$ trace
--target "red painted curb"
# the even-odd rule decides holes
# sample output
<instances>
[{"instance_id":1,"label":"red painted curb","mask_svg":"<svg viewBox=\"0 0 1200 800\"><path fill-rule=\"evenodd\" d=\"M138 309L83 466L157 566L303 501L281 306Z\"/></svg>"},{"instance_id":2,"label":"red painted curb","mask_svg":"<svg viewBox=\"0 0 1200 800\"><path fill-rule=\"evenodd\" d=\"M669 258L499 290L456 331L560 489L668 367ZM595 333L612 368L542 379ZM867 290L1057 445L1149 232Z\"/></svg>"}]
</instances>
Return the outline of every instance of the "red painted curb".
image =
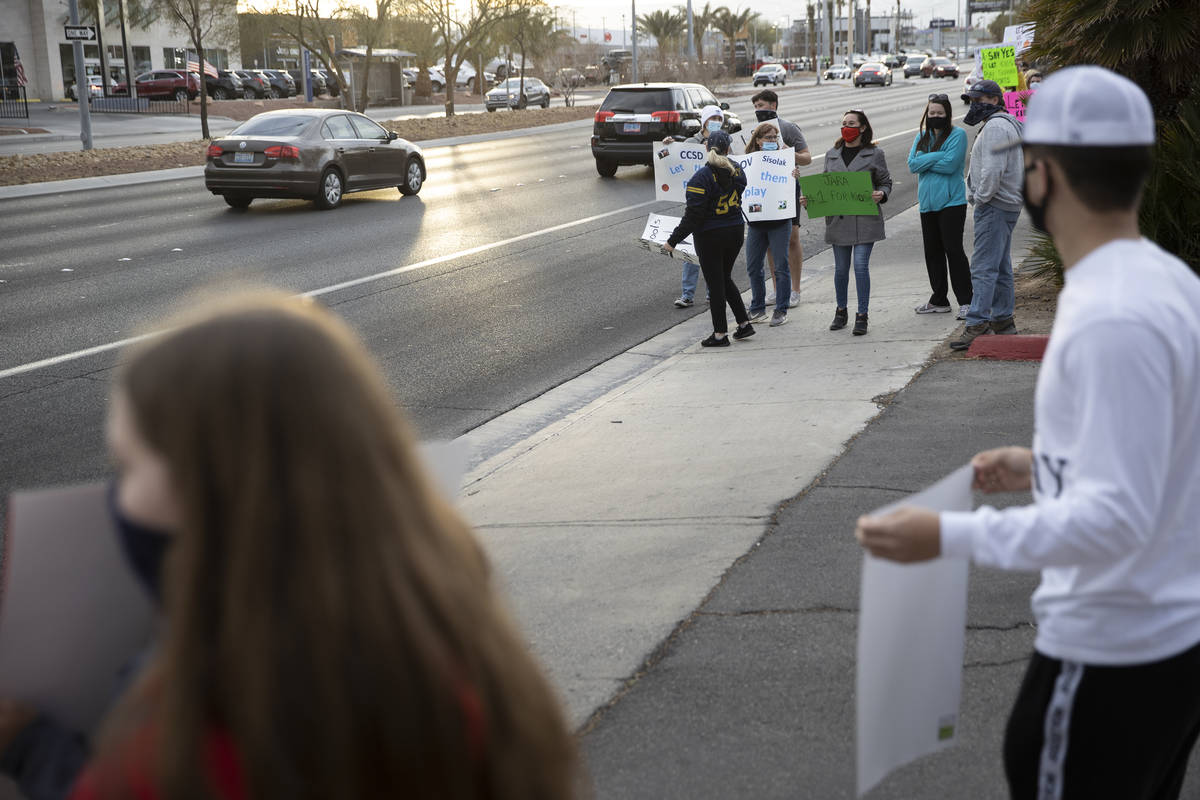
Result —
<instances>
[{"instance_id":1,"label":"red painted curb","mask_svg":"<svg viewBox=\"0 0 1200 800\"><path fill-rule=\"evenodd\" d=\"M968 357L1000 360L1029 361L1042 361L1049 337L1045 335L988 335L980 336L973 340L967 352Z\"/></svg>"}]
</instances>

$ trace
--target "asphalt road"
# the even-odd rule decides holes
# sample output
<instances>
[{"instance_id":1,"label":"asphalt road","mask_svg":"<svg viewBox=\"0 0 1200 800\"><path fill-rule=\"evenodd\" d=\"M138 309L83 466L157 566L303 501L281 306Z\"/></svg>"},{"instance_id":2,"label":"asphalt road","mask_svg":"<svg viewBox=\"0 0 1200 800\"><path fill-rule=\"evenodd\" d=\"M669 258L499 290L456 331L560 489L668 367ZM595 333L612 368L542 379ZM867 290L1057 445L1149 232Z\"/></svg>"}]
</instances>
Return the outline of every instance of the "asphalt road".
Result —
<instances>
[{"instance_id":1,"label":"asphalt road","mask_svg":"<svg viewBox=\"0 0 1200 800\"><path fill-rule=\"evenodd\" d=\"M679 291L678 263L640 249L633 243L650 211L676 208L654 202L650 168L624 167L613 180L596 176L588 145L590 121L553 132L428 150L429 179L419 197L403 198L393 190L350 195L339 210L317 213L308 202L259 200L245 213L232 212L197 179L0 201L0 419L0 497L17 488L93 479L106 473L102 426L105 397L119 350L76 355L136 335L202 294L239 285L269 285L309 293L408 266L410 270L319 295L361 333L423 436L452 438L674 325L687 314L670 306ZM914 81L855 91L844 83L782 91L780 115L799 123L818 155L834 140L845 108L864 108L894 172L895 190L884 210L889 217L914 204L916 183L903 164L926 95L944 82ZM825 249L820 222L802 228L806 256ZM747 97L732 104L744 121L754 120ZM58 364L35 366L41 361L65 356Z\"/></svg>"}]
</instances>

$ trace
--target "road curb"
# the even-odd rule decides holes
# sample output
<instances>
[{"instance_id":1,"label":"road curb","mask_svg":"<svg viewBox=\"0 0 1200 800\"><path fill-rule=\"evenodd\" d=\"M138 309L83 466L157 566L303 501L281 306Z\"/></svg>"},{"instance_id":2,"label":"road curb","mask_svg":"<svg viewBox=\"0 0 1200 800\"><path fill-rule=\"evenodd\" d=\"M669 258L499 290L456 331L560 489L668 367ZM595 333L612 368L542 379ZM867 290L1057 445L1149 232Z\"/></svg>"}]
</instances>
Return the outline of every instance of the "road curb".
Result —
<instances>
[{"instance_id":1,"label":"road curb","mask_svg":"<svg viewBox=\"0 0 1200 800\"><path fill-rule=\"evenodd\" d=\"M1048 335L1014 335L998 336L993 335L977 337L972 342L967 354L971 358L1014 361L1042 361L1048 342Z\"/></svg>"}]
</instances>

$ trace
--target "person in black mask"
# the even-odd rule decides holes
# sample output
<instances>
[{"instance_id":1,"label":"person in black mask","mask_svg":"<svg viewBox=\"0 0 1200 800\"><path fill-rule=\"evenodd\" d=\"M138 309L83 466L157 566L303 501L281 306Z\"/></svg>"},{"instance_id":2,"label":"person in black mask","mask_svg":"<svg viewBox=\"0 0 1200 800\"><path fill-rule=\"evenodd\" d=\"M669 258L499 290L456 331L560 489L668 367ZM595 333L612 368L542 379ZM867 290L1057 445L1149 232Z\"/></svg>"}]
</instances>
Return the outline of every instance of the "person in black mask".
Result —
<instances>
[{"instance_id":1,"label":"person in black mask","mask_svg":"<svg viewBox=\"0 0 1200 800\"><path fill-rule=\"evenodd\" d=\"M947 94L935 94L930 96L920 129L913 142L908 157L908 167L918 178L918 197L926 265L932 293L928 301L915 308L917 314L948 313L952 310L948 295L951 284L959 307L959 319L964 319L972 298L970 267L963 246L963 237L967 201L963 174L967 147L967 137L963 129L952 124L953 111ZM947 263L949 268L949 285L947 279Z\"/></svg>"},{"instance_id":2,"label":"person in black mask","mask_svg":"<svg viewBox=\"0 0 1200 800\"><path fill-rule=\"evenodd\" d=\"M751 97L758 123L774 120L779 127L781 140L784 146L795 148L795 163L797 167L806 166L812 163L812 155L803 134L797 125L778 116L778 95L772 89L764 89ZM790 278L790 294L787 305L790 309L799 305L800 291L800 283L803 255L800 239L800 208L792 222L788 248L788 258ZM775 301L773 292L767 298L768 303Z\"/></svg>"},{"instance_id":3,"label":"person in black mask","mask_svg":"<svg viewBox=\"0 0 1200 800\"><path fill-rule=\"evenodd\" d=\"M1017 334L1017 328L1013 316L1015 299L1010 249L1013 231L1022 207L1023 158L1020 149L1011 147L1021 139L1021 124L1004 110L1001 87L992 80L980 80L962 97L972 102L964 120L967 125L982 125L972 147L968 179L968 201L974 208L974 250L971 260L972 301L966 315L964 330L949 344L953 350L966 350L975 338L986 333Z\"/></svg>"}]
</instances>

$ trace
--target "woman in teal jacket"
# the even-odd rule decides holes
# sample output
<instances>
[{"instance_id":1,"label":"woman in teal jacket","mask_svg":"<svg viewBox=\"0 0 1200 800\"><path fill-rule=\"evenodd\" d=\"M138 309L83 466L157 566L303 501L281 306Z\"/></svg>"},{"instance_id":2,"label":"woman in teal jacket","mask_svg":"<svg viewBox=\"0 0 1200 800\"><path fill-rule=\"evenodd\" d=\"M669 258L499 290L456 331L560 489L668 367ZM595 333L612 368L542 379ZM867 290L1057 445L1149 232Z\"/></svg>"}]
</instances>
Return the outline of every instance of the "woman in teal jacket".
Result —
<instances>
[{"instance_id":1,"label":"woman in teal jacket","mask_svg":"<svg viewBox=\"0 0 1200 800\"><path fill-rule=\"evenodd\" d=\"M969 263L963 245L963 238L967 203L964 177L967 137L963 129L952 125L951 102L946 94L931 95L908 157L908 167L918 178L918 198L926 265L932 293L928 301L914 310L919 314L946 313L952 311L947 292L952 285L959 308L958 318L963 319L972 299L972 287Z\"/></svg>"}]
</instances>

